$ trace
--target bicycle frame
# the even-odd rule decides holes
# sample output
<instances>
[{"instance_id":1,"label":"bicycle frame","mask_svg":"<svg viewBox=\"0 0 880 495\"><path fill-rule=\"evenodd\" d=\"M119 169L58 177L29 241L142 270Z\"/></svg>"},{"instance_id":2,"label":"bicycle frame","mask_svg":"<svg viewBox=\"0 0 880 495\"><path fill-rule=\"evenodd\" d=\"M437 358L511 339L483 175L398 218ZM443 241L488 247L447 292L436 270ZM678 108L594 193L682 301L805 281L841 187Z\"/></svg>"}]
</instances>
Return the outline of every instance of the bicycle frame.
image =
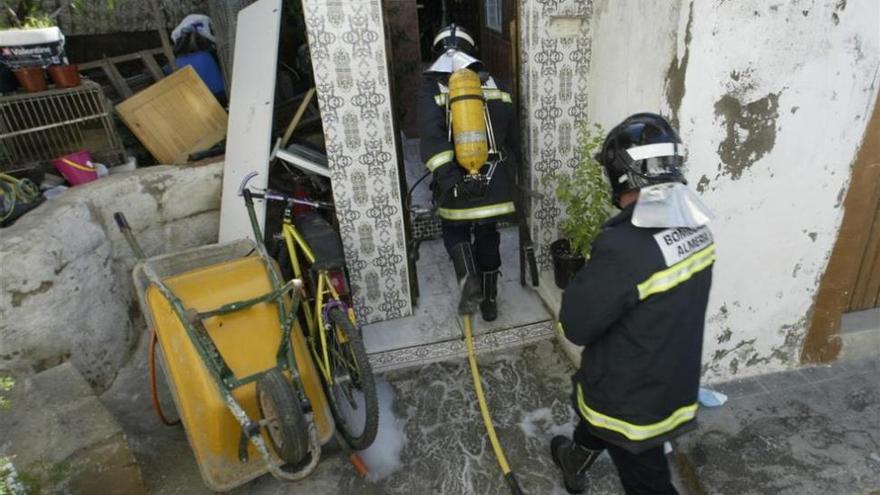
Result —
<instances>
[{"instance_id":1,"label":"bicycle frame","mask_svg":"<svg viewBox=\"0 0 880 495\"><path fill-rule=\"evenodd\" d=\"M297 294L301 300L299 318L305 319L306 340L315 368L321 371L315 374L321 378L337 427L343 439L361 448L367 448L375 439L378 427L378 403L373 376L353 310L347 300L340 298L348 295L345 281L336 277L344 271L344 260L337 259L339 247L327 244L327 252L314 250L325 246L323 235L333 235L319 219L307 217L302 225L295 225L294 205L333 209L332 204L299 197L268 189L252 191L246 186L253 173L243 179L239 187L240 194L244 197L258 250L265 252L261 230L254 211L253 198L285 202L285 206L279 241L283 240L291 266L293 280L303 280L308 274L310 287L300 284ZM356 390L363 393L363 431L353 431L342 405L346 401L352 409L359 409L355 394ZM310 245L313 231L316 235L314 247ZM328 239L327 242L338 242L338 239Z\"/></svg>"},{"instance_id":2,"label":"bicycle frame","mask_svg":"<svg viewBox=\"0 0 880 495\"><path fill-rule=\"evenodd\" d=\"M304 284L300 286L301 295L303 300L300 306L304 311L308 333L309 346L315 362L327 385L333 385L335 381L331 369L327 335L323 312L325 296L329 296L333 300L340 299L327 270L318 270L317 281L313 302L308 300L309 296ZM296 228L292 220L292 203L288 201L288 206L285 210L282 226L282 234L294 272L294 279L303 279L303 268L299 262L298 253L302 252L308 263L314 263L316 258L311 248L303 236ZM253 206L253 194L245 185L252 175L248 175L243 181L239 191L244 197L251 225L260 251L265 252L262 233ZM267 199L284 200L284 197L267 194L257 195ZM347 342L347 336L337 332L336 339L341 343ZM319 356L315 341L320 341L321 351ZM350 308L347 316L353 320Z\"/></svg>"},{"instance_id":3,"label":"bicycle frame","mask_svg":"<svg viewBox=\"0 0 880 495\"><path fill-rule=\"evenodd\" d=\"M325 296L329 296L332 300L339 300L340 296L334 286L327 270L319 270L317 273L314 300L309 302L305 287L301 288L304 301L301 306L305 314L306 322L312 353L317 365L328 384L333 384L333 377L331 372L326 328L323 311ZM289 212L286 212L282 225L282 234L293 269L295 278L303 279L303 268L300 263L298 253L302 253L308 263L314 263L315 256L307 242L293 224ZM322 355L317 355L317 350L314 344L316 338L320 340ZM336 336L343 344L346 340L346 336L341 334Z\"/></svg>"}]
</instances>

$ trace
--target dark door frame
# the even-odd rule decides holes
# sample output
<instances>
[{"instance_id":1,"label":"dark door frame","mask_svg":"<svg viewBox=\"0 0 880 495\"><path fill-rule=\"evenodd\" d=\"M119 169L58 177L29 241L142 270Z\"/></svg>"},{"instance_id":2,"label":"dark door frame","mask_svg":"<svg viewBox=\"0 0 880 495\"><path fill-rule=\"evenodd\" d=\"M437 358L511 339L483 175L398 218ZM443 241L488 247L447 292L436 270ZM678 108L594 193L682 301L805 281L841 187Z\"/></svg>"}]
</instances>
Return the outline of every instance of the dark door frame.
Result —
<instances>
[{"instance_id":1,"label":"dark door frame","mask_svg":"<svg viewBox=\"0 0 880 495\"><path fill-rule=\"evenodd\" d=\"M853 163L851 181L843 205L845 214L830 259L818 290L801 356L801 363L827 363L835 360L841 351L842 343L840 337L841 315L850 308L864 259L878 254L868 252L872 235L872 228L880 227L880 104L875 101L872 115L866 128L862 144Z\"/></svg>"}]
</instances>

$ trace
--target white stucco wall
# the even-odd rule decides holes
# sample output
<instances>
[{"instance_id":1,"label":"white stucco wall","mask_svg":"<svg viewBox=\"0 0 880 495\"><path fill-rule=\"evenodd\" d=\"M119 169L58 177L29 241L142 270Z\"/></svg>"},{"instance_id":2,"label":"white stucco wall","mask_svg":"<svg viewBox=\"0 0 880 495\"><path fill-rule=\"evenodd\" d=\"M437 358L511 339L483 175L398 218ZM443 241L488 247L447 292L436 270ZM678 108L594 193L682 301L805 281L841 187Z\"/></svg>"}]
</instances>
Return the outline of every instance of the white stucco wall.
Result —
<instances>
[{"instance_id":1,"label":"white stucco wall","mask_svg":"<svg viewBox=\"0 0 880 495\"><path fill-rule=\"evenodd\" d=\"M713 227L719 249L704 348L704 379L710 382L797 366L813 302L843 215L842 205L856 152L861 143L880 82L880 1L819 0L786 2L702 0L671 2L664 0L595 1L593 53L590 74L590 119L608 128L636 110L660 111L676 120L690 153L687 177L719 215Z\"/></svg>"},{"instance_id":2,"label":"white stucco wall","mask_svg":"<svg viewBox=\"0 0 880 495\"><path fill-rule=\"evenodd\" d=\"M665 79L671 58L676 49L680 1L608 0L596 0L594 4L594 14L592 20L593 46L590 77L589 97L590 121L601 125L607 131L622 120L625 116L644 111L665 112L668 107L665 91Z\"/></svg>"}]
</instances>

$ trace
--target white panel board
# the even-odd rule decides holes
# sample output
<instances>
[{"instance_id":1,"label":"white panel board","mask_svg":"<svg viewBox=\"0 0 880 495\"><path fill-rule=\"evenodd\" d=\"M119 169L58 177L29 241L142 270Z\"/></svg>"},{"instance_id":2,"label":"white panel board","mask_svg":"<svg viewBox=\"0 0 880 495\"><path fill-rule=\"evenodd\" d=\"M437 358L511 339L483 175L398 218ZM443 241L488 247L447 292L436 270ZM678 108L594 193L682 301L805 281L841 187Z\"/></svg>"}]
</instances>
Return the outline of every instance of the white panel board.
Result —
<instances>
[{"instance_id":1,"label":"white panel board","mask_svg":"<svg viewBox=\"0 0 880 495\"><path fill-rule=\"evenodd\" d=\"M242 179L250 172L260 173L248 184L255 187L266 187L268 180L268 168L271 151L271 133L281 11L281 0L260 0L239 12L236 32L233 73L232 77L220 223L219 242L226 242L252 236L252 232L243 200L238 195L238 188ZM265 208L262 202L256 202L256 212L262 228L264 224Z\"/></svg>"}]
</instances>

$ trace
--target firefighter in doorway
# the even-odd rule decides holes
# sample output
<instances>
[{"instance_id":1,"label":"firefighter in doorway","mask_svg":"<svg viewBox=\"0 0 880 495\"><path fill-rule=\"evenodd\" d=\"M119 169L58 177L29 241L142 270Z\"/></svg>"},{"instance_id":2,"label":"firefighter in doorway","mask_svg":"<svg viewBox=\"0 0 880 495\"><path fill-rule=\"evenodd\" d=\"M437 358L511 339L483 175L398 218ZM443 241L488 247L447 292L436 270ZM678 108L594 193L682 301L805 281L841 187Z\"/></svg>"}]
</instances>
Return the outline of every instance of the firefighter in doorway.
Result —
<instances>
[{"instance_id":1,"label":"firefighter in doorway","mask_svg":"<svg viewBox=\"0 0 880 495\"><path fill-rule=\"evenodd\" d=\"M614 203L622 211L608 221L594 242L589 262L575 276L563 294L559 323L567 339L584 347L580 366L573 378L573 402L580 419L572 439L560 435L551 440L551 457L562 470L565 486L570 493L583 493L587 484L586 472L603 450L608 450L627 494L674 494L664 450L664 442L695 428L705 314L710 290L715 250L712 234L706 225L713 215L688 188L682 175L684 148L675 130L659 115L644 113L631 116L610 131L597 158L606 171L613 190Z\"/></svg>"},{"instance_id":2,"label":"firefighter in doorway","mask_svg":"<svg viewBox=\"0 0 880 495\"><path fill-rule=\"evenodd\" d=\"M452 260L461 291L458 309L460 314L473 314L479 306L484 321L497 319L497 286L501 261L499 249L500 237L497 227L498 220L515 212L512 196L512 179L517 156L516 114L511 97L484 69L481 62L473 57L474 39L465 31L453 24L439 31L434 40L434 48L442 53L424 74L418 102L421 154L424 164L433 175L432 188L441 221L444 244Z\"/></svg>"}]
</instances>

